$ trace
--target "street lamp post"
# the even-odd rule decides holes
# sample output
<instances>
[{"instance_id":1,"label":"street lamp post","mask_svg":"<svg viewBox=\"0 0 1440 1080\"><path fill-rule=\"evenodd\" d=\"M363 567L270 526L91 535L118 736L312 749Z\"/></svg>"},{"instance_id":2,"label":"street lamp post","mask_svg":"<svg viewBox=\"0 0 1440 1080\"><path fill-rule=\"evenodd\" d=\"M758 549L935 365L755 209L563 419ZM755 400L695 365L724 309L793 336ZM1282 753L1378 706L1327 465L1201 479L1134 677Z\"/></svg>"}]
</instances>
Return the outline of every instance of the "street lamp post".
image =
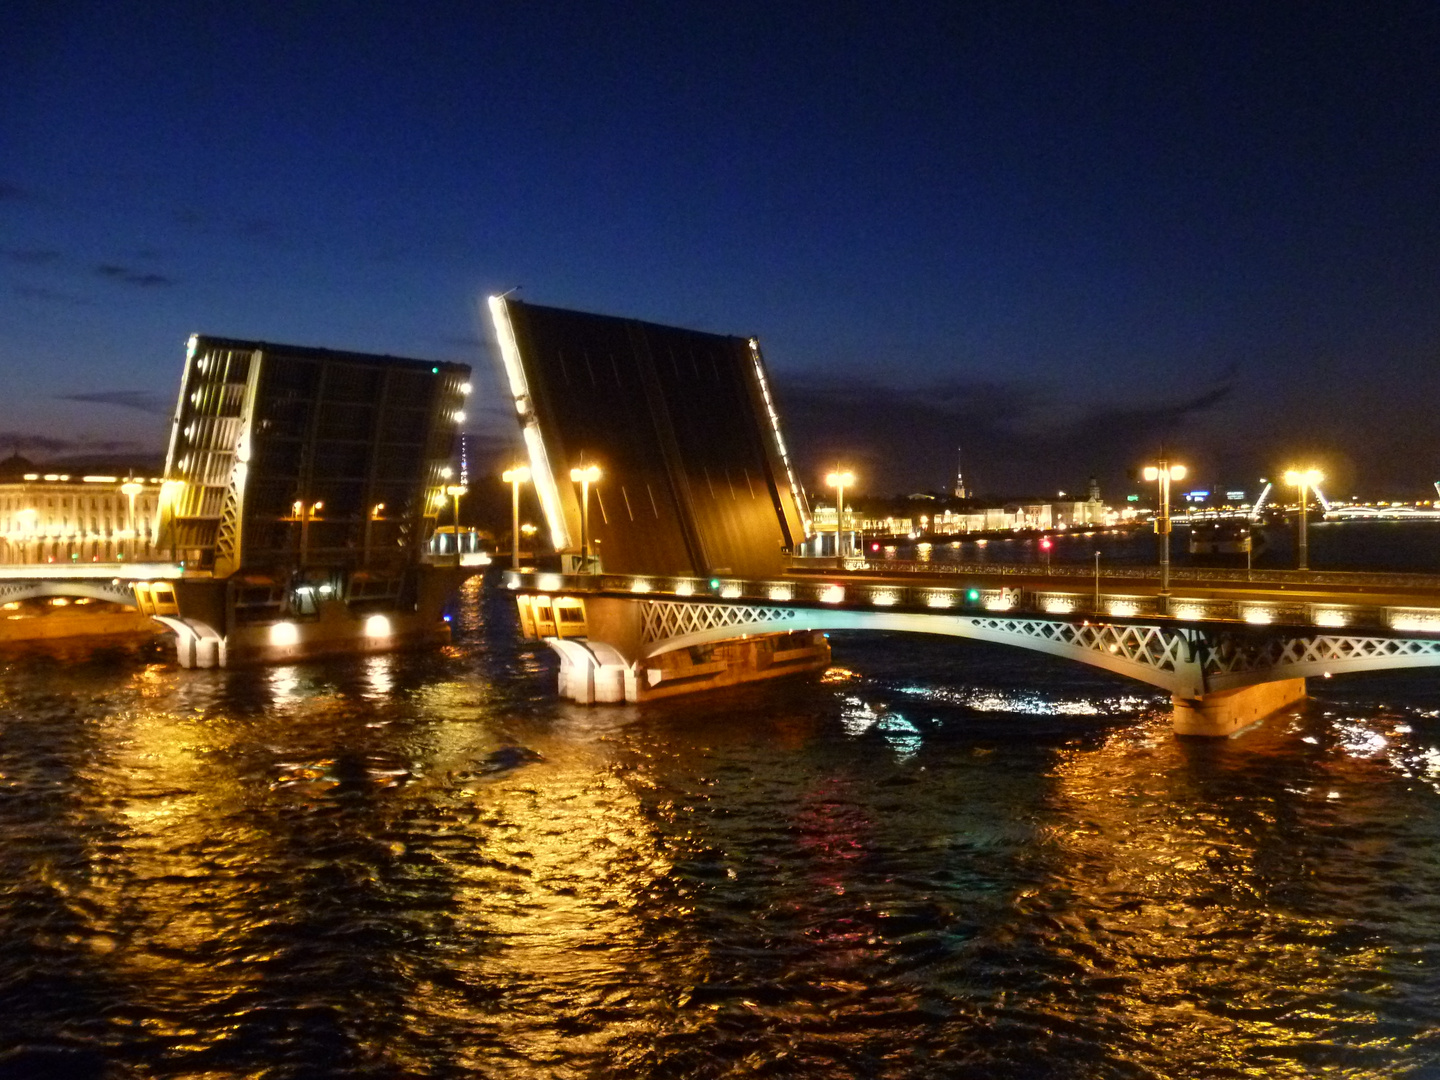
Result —
<instances>
[{"instance_id":1,"label":"street lamp post","mask_svg":"<svg viewBox=\"0 0 1440 1080\"><path fill-rule=\"evenodd\" d=\"M588 495L590 484L598 482L602 474L598 466L592 465L572 468L570 474L572 482L580 482L582 489L581 507L582 543L582 564L586 573L590 572L590 545L588 529Z\"/></svg>"},{"instance_id":2,"label":"street lamp post","mask_svg":"<svg viewBox=\"0 0 1440 1080\"><path fill-rule=\"evenodd\" d=\"M132 561L137 560L138 532L136 525L135 508L136 498L143 490L142 484L131 479L121 485L120 491L128 497L128 528L131 540L130 555Z\"/></svg>"},{"instance_id":3,"label":"street lamp post","mask_svg":"<svg viewBox=\"0 0 1440 1080\"><path fill-rule=\"evenodd\" d=\"M1154 522L1158 540L1161 575L1161 606L1163 611L1168 601L1170 568L1170 535L1171 531L1170 508L1170 481L1183 479L1186 474L1185 466L1171 463L1162 457L1156 465L1145 467L1143 474L1147 481L1158 481L1160 517Z\"/></svg>"},{"instance_id":4,"label":"street lamp post","mask_svg":"<svg viewBox=\"0 0 1440 1080\"><path fill-rule=\"evenodd\" d=\"M1303 571L1308 570L1307 515L1308 490L1325 478L1319 470L1311 468L1306 470L1289 470L1284 475L1285 482L1298 488L1299 497L1297 546L1298 564L1297 568Z\"/></svg>"},{"instance_id":5,"label":"street lamp post","mask_svg":"<svg viewBox=\"0 0 1440 1080\"><path fill-rule=\"evenodd\" d=\"M293 509L301 524L300 539L300 557L299 561L302 568L307 564L308 556L308 539L309 523L323 507L323 501L308 503L302 500L297 500L293 505ZM172 531L172 560L173 556L173 529Z\"/></svg>"},{"instance_id":6,"label":"street lamp post","mask_svg":"<svg viewBox=\"0 0 1440 1080\"><path fill-rule=\"evenodd\" d=\"M836 514L836 558L843 557L843 514L844 510L843 495L845 487L853 485L855 478L852 472L838 469L828 474L826 481L828 485L836 488L837 493Z\"/></svg>"},{"instance_id":7,"label":"street lamp post","mask_svg":"<svg viewBox=\"0 0 1440 1080\"><path fill-rule=\"evenodd\" d=\"M516 465L502 473L503 481L512 485L512 569L519 569L520 526L519 522L520 486L531 479L530 469L523 465Z\"/></svg>"},{"instance_id":8,"label":"street lamp post","mask_svg":"<svg viewBox=\"0 0 1440 1080\"><path fill-rule=\"evenodd\" d=\"M460 538L460 515L459 511L460 499L468 490L467 486L460 484L452 484L445 487L445 494L451 497L453 503L454 519L455 563L457 567L461 565Z\"/></svg>"},{"instance_id":9,"label":"street lamp post","mask_svg":"<svg viewBox=\"0 0 1440 1080\"><path fill-rule=\"evenodd\" d=\"M1102 551L1097 549L1094 553L1095 567L1095 589L1094 608L1097 613L1101 610L1101 584L1100 580L1101 570L1101 559Z\"/></svg>"}]
</instances>

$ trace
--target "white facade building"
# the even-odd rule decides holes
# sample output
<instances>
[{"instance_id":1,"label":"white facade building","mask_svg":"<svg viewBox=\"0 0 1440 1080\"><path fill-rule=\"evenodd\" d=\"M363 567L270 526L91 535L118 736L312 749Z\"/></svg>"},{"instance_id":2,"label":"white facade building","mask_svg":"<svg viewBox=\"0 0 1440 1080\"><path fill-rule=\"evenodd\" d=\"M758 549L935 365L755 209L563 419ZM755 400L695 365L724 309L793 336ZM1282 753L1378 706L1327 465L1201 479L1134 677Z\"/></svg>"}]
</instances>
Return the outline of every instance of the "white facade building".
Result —
<instances>
[{"instance_id":1,"label":"white facade building","mask_svg":"<svg viewBox=\"0 0 1440 1080\"><path fill-rule=\"evenodd\" d=\"M154 547L161 480L155 478L136 478L107 475L75 475L57 472L28 472L12 478L0 478L0 564L148 561L161 557Z\"/></svg>"}]
</instances>

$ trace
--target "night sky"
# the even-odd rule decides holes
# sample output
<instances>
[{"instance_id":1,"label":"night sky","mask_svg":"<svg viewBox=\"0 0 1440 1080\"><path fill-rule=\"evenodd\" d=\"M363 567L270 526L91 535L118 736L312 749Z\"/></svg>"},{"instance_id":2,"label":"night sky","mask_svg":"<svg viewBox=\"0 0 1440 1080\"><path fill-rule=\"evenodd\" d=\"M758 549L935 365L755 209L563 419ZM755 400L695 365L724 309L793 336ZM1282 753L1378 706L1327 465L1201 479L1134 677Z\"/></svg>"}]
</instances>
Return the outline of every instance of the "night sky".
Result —
<instances>
[{"instance_id":1,"label":"night sky","mask_svg":"<svg viewBox=\"0 0 1440 1080\"><path fill-rule=\"evenodd\" d=\"M1098 475L1110 498L1164 443L1205 482L1241 487L1290 464L1317 464L1333 477L1328 493L1427 496L1440 464L1440 4L476 4L232 4L12 3L0 36L0 446L40 458L104 450L161 452L191 331L470 362L481 378L470 426L484 447L508 448L515 425L495 379L479 298L518 285L525 300L760 338L808 487L842 457L871 492L912 491L950 484L958 445L981 492L1049 492Z\"/></svg>"}]
</instances>

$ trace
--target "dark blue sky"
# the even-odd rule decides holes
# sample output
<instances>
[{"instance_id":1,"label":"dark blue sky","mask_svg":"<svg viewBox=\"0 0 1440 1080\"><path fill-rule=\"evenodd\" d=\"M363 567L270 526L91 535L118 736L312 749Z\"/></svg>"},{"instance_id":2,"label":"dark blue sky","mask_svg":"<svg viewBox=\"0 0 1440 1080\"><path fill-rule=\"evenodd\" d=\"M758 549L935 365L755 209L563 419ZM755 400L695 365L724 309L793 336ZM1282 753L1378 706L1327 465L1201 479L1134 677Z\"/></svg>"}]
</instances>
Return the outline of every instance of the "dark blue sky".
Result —
<instances>
[{"instance_id":1,"label":"dark blue sky","mask_svg":"<svg viewBox=\"0 0 1440 1080\"><path fill-rule=\"evenodd\" d=\"M1305 458L1336 475L1335 489L1423 494L1440 469L1440 5L1434 4L938 4L934 5L410 4L377 15L370 4L10 4L0 47L0 453L56 454L121 442L160 450L190 331L469 361L483 377L473 429L504 444L513 437L477 327L477 298L520 284L523 299L761 338L799 457L812 471L843 455L874 490L932 488L948 481L958 444L982 490L1013 492L1072 487L1096 472L1110 493L1165 440L1206 479L1236 485Z\"/></svg>"}]
</instances>

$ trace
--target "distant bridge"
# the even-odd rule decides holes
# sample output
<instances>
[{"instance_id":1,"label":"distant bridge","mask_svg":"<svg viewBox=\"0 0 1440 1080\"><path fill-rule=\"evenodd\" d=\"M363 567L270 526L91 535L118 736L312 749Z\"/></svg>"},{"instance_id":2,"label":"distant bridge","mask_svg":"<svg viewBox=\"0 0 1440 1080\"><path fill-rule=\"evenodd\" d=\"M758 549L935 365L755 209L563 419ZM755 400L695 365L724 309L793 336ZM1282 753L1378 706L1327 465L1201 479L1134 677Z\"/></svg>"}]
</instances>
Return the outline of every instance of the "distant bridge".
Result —
<instances>
[{"instance_id":1,"label":"distant bridge","mask_svg":"<svg viewBox=\"0 0 1440 1080\"><path fill-rule=\"evenodd\" d=\"M640 701L816 669L831 659L826 630L904 631L985 640L1075 660L1154 685L1171 693L1180 734L1226 735L1304 696L1306 677L1440 664L1440 578L1404 575L1179 570L1164 590L1156 569L1089 568L806 560L794 555L812 531L805 496L791 466L757 342L541 307L495 297L490 309L542 507L565 572L510 572L525 635L547 642L560 656L559 692L579 702ZM581 489L564 482L567 467L595 463Z\"/></svg>"}]
</instances>

